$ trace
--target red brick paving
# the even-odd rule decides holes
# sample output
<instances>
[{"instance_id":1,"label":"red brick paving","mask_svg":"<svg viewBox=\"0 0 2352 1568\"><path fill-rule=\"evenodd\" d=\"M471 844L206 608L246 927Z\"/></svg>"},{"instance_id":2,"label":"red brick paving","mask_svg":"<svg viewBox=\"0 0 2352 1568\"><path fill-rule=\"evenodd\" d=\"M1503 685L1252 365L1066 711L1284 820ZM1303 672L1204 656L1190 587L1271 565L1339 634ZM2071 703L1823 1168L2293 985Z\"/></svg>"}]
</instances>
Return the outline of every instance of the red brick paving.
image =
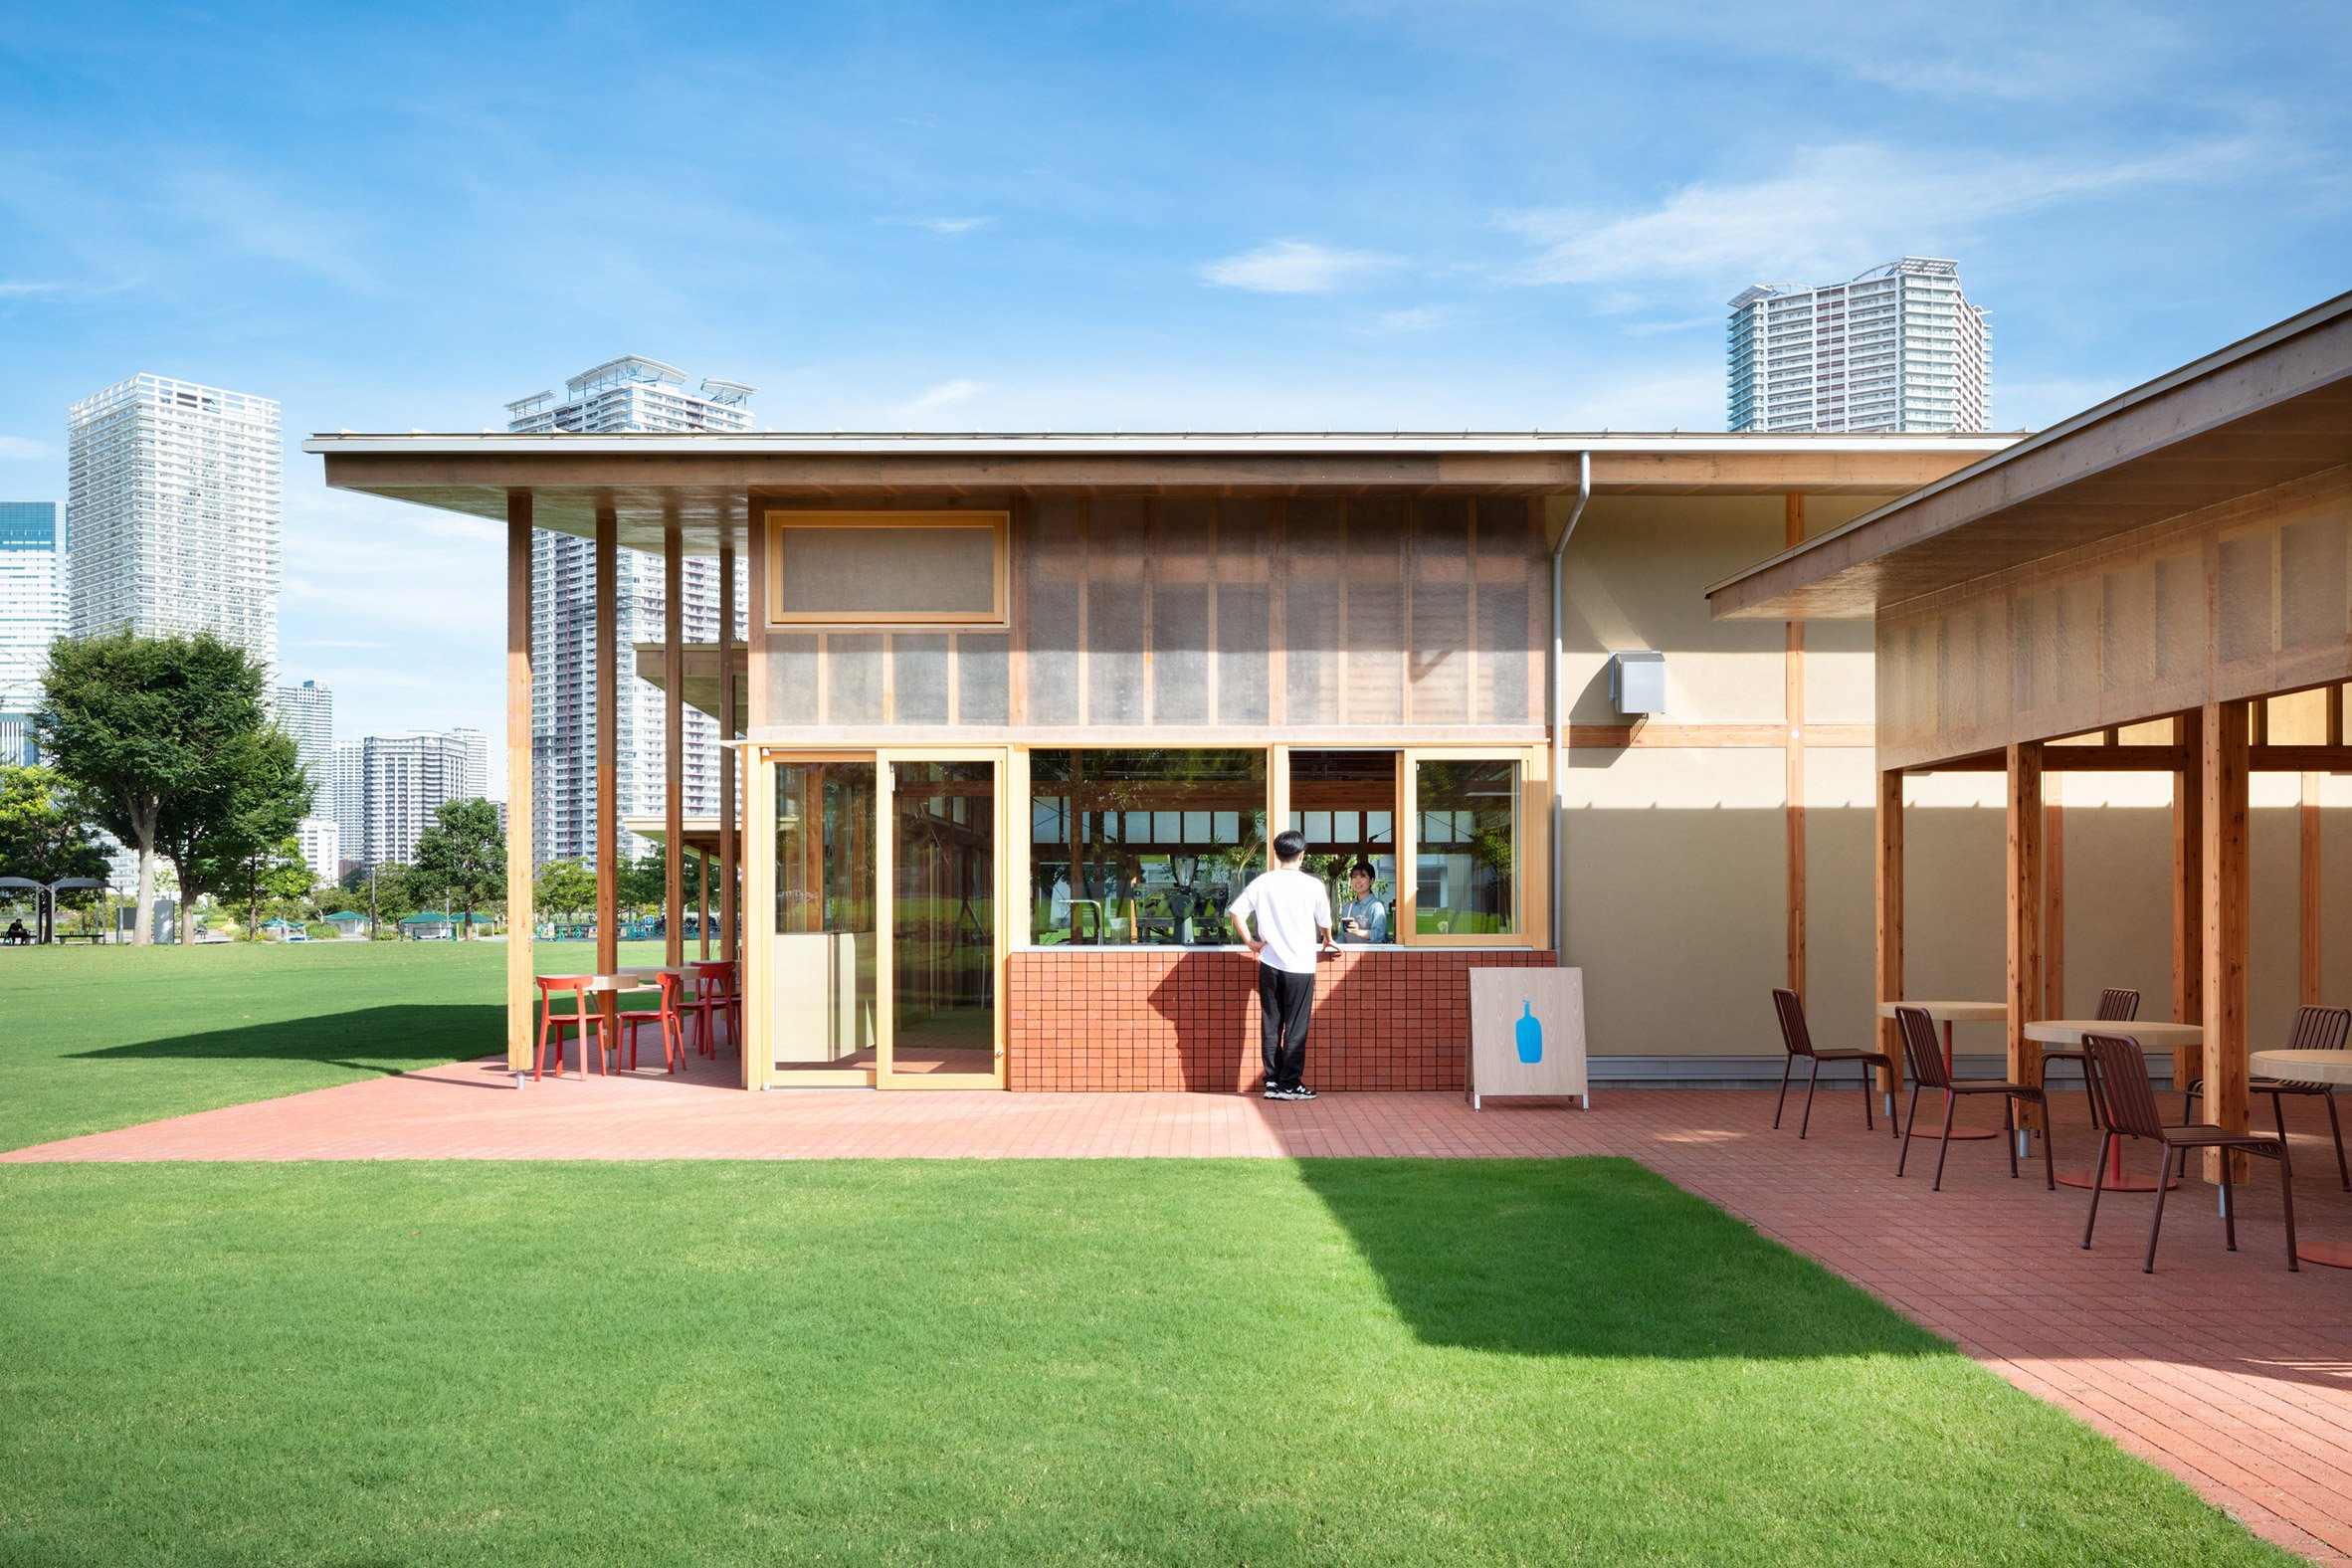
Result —
<instances>
[{"instance_id":1,"label":"red brick paving","mask_svg":"<svg viewBox=\"0 0 2352 1568\"><path fill-rule=\"evenodd\" d=\"M1943 1193L1930 1193L1924 1169L1896 1182L1891 1141L1855 1126L1852 1092L1827 1098L1810 1142L1769 1128L1771 1095L1728 1091L1601 1091L1594 1108L1466 1108L1455 1094L1336 1094L1295 1106L1227 1094L808 1090L740 1093L731 1056L681 1077L566 1078L516 1092L499 1063L478 1061L3 1153L0 1160L1008 1157L1184 1156L1631 1156L1863 1286L2029 1391L2071 1410L2129 1450L2169 1469L2266 1538L2318 1560L2352 1564L2352 1271L2283 1268L2273 1168L2260 1161L2242 1205L2239 1254L2224 1252L2213 1190L2192 1183L2174 1193L2155 1276L2137 1272L2151 1196L2109 1195L2095 1252L2076 1248L2087 1194L2009 1180L1998 1142L1955 1144ZM2306 1240L2352 1241L2352 1198L2337 1190L2328 1148L2316 1133L2297 1138L2298 1214ZM2086 1163L2093 1150L2078 1100L2058 1103L2060 1162Z\"/></svg>"}]
</instances>

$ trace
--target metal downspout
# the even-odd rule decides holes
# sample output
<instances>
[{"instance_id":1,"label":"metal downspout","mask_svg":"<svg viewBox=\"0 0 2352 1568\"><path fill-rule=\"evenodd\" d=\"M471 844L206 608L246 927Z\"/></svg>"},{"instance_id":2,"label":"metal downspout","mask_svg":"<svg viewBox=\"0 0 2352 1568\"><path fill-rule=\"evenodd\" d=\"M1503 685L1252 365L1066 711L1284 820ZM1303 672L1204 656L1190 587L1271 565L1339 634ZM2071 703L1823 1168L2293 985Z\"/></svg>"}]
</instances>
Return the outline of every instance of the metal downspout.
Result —
<instances>
[{"instance_id":1,"label":"metal downspout","mask_svg":"<svg viewBox=\"0 0 2352 1568\"><path fill-rule=\"evenodd\" d=\"M1566 967L1565 892L1566 869L1563 797L1564 792L1567 724L1564 684L1563 556L1591 496L1591 455L1589 450L1579 453L1579 479L1575 503L1550 554L1551 652L1549 676L1551 762L1550 770L1551 818L1550 933L1557 966Z\"/></svg>"}]
</instances>

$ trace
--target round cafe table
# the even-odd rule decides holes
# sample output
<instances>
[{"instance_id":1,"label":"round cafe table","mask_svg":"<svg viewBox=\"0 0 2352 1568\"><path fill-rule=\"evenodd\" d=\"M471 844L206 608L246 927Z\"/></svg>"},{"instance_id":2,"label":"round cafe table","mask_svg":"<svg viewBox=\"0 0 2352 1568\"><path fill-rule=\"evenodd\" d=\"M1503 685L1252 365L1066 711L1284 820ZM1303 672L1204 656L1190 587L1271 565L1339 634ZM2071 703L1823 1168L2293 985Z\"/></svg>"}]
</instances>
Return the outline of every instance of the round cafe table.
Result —
<instances>
[{"instance_id":1,"label":"round cafe table","mask_svg":"<svg viewBox=\"0 0 2352 1568\"><path fill-rule=\"evenodd\" d=\"M1876 1008L1877 1017L1893 1020L1898 1006L1921 1009L1941 1025L1944 1063L1948 1077L1954 1072L1953 1028L1954 1022L2006 1022L2008 1015L2007 1004L1999 1002L1917 1000L1905 999L1898 1001L1880 1001ZM1983 1140L2000 1136L1997 1130L1976 1131L1956 1129L1950 1134L1953 1140ZM1893 1115L1891 1096L1887 1114Z\"/></svg>"},{"instance_id":2,"label":"round cafe table","mask_svg":"<svg viewBox=\"0 0 2352 1568\"><path fill-rule=\"evenodd\" d=\"M2298 1082L2322 1082L2352 1085L2352 1051L2268 1050L2251 1054L2250 1069L2252 1076ZM2305 1242L2298 1244L2297 1255L2303 1261L2330 1267L2352 1269L2352 1243Z\"/></svg>"},{"instance_id":3,"label":"round cafe table","mask_svg":"<svg viewBox=\"0 0 2352 1568\"><path fill-rule=\"evenodd\" d=\"M2202 1026L2164 1022L2074 1020L2029 1021L2023 1028L2024 1037L2042 1044L2079 1048L2084 1034L2096 1033L2135 1040L2145 1055L2170 1055L2176 1048L2202 1046ZM2124 1173L2121 1161L2122 1139L2113 1139L2106 1174L2098 1184L2106 1191L2144 1192L2157 1190L2158 1179ZM2058 1170L2057 1180L2071 1187L2088 1188L2094 1184L2091 1168ZM2167 1187L2174 1185L2173 1177L2163 1178Z\"/></svg>"}]
</instances>

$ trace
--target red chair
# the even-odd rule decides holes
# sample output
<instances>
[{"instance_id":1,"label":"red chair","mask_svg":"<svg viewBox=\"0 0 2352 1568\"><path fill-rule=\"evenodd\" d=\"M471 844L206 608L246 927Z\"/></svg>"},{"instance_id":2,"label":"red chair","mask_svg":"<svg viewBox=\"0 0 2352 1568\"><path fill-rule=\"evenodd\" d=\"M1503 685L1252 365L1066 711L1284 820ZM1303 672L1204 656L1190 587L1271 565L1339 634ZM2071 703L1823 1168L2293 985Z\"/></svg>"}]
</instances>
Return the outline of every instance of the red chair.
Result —
<instances>
[{"instance_id":1,"label":"red chair","mask_svg":"<svg viewBox=\"0 0 2352 1568\"><path fill-rule=\"evenodd\" d=\"M1915 1123L1919 1093L1923 1087L1939 1088L1944 1097L1937 1166L1931 1189L1938 1191L1950 1142L1953 1113L1958 1096L2001 1094L2004 1113L2003 1141L2007 1145L2013 1180L2019 1176L2014 1107L2019 1101L2043 1105L2047 1124L2047 1101L2042 1088L2002 1079L1954 1079L1947 1069L1933 1019L1924 1009L1900 1005L1895 1012L1912 1076L1912 1088L1896 1174L1902 1176ZM2046 1166L2046 1186L2055 1192L2055 1171L2047 1125L2042 1141Z\"/></svg>"},{"instance_id":2,"label":"red chair","mask_svg":"<svg viewBox=\"0 0 2352 1568\"><path fill-rule=\"evenodd\" d=\"M666 1070L675 1074L686 1057L683 1016L680 1001L681 977L675 973L659 972L654 977L658 987L658 1003L653 1009L624 1010L618 1016L629 1058L629 1071L636 1072L638 1062L638 1030L648 1024L658 1026L662 1033Z\"/></svg>"},{"instance_id":3,"label":"red chair","mask_svg":"<svg viewBox=\"0 0 2352 1568\"><path fill-rule=\"evenodd\" d=\"M689 966L695 973L695 994L683 1005L697 1016L696 1048L701 1055L715 1057L715 1016L723 1014L728 1026L729 1038L741 1047L741 1001L739 961L731 960L694 961Z\"/></svg>"},{"instance_id":4,"label":"red chair","mask_svg":"<svg viewBox=\"0 0 2352 1568\"><path fill-rule=\"evenodd\" d=\"M2138 1042L2124 1036L2084 1035L2084 1042L2101 1084L2108 1120L2094 1174L2091 1200L2081 1247L2089 1250L2109 1147L2120 1137L2155 1138L2161 1147L2157 1167L2160 1177L2178 1150L2184 1169L2189 1148L2212 1148L2224 1151L2220 1161L2222 1204L2228 1250L2235 1251L2235 1198L2230 1151L2243 1151L2277 1160L2280 1170L2288 1271L2299 1272L2292 1201L2292 1178L2286 1138L2282 1135L2232 1132L2213 1124L2163 1125ZM2169 1183L2159 1180L2143 1273L2152 1273Z\"/></svg>"},{"instance_id":5,"label":"red chair","mask_svg":"<svg viewBox=\"0 0 2352 1568\"><path fill-rule=\"evenodd\" d=\"M564 1071L563 1057L564 1031L569 1028L581 1042L581 1072L584 1077L588 1070L588 1029L596 1030L598 1071L607 1071L603 1060L606 1044L603 1018L590 989L595 977L587 975L534 977L540 993L541 1020L532 1077L535 1082L542 1076L552 1029L555 1054L555 1076L560 1078ZM556 994L569 994L574 1002L570 1012L558 1012L552 1005Z\"/></svg>"}]
</instances>

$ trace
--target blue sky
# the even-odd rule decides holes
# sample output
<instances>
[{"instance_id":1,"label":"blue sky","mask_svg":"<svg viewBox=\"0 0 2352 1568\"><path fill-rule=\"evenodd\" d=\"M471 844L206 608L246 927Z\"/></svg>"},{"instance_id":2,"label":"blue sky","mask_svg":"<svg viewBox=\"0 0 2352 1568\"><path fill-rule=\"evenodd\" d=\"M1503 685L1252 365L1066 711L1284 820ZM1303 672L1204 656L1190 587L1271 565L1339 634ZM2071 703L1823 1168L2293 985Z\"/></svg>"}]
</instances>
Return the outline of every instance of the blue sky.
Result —
<instances>
[{"instance_id":1,"label":"blue sky","mask_svg":"<svg viewBox=\"0 0 2352 1568\"><path fill-rule=\"evenodd\" d=\"M141 369L281 398L287 423L285 671L334 686L341 731L497 720L498 554L487 527L321 489L316 462L291 449L315 428L473 430L503 420L501 404L625 351L751 384L766 428L1722 428L1723 302L1751 281L1831 281L1904 253L1951 256L1994 325L1994 423L2036 428L2352 285L2352 9L2339 5L1189 4L34 7L18 0L0 27L0 497L63 497L65 404Z\"/></svg>"}]
</instances>

